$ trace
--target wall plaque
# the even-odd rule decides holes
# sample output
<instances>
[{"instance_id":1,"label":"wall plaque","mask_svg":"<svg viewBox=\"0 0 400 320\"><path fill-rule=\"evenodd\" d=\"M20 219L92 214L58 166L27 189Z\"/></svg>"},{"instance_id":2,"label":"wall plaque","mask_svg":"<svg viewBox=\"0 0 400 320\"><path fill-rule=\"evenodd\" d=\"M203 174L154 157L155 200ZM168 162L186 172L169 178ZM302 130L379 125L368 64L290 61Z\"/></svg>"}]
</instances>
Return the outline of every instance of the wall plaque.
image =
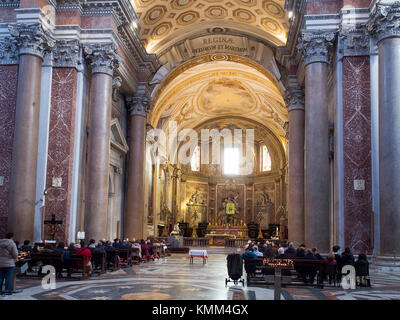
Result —
<instances>
[{"instance_id":1,"label":"wall plaque","mask_svg":"<svg viewBox=\"0 0 400 320\"><path fill-rule=\"evenodd\" d=\"M365 190L365 180L362 179L358 180L355 179L354 182L354 190Z\"/></svg>"}]
</instances>

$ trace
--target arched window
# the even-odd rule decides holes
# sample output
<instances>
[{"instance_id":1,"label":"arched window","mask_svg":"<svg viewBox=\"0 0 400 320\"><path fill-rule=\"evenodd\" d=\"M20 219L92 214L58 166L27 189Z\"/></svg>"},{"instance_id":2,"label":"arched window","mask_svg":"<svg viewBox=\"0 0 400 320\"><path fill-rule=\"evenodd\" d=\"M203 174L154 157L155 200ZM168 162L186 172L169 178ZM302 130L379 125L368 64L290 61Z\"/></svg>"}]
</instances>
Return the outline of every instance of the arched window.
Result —
<instances>
[{"instance_id":1,"label":"arched window","mask_svg":"<svg viewBox=\"0 0 400 320\"><path fill-rule=\"evenodd\" d=\"M224 148L224 174L239 174L240 170L239 155L240 155L239 150L239 148L235 147L228 147Z\"/></svg>"},{"instance_id":2,"label":"arched window","mask_svg":"<svg viewBox=\"0 0 400 320\"><path fill-rule=\"evenodd\" d=\"M191 170L194 171L200 171L200 147L198 146L196 146L194 150L193 154L191 158Z\"/></svg>"},{"instance_id":3,"label":"arched window","mask_svg":"<svg viewBox=\"0 0 400 320\"><path fill-rule=\"evenodd\" d=\"M270 156L269 151L266 145L263 145L262 148L261 152L261 156L262 172L266 172L271 171L272 167L271 157Z\"/></svg>"}]
</instances>

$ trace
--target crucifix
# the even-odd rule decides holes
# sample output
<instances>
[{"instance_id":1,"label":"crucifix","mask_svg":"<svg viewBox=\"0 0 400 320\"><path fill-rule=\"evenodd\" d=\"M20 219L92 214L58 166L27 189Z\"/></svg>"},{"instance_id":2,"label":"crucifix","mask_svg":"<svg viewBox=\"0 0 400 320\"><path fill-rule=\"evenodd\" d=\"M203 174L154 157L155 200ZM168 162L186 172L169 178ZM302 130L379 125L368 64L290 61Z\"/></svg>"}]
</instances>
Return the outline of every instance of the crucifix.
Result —
<instances>
[{"instance_id":1,"label":"crucifix","mask_svg":"<svg viewBox=\"0 0 400 320\"><path fill-rule=\"evenodd\" d=\"M52 219L50 220L45 220L44 223L45 225L48 224L50 228L50 239L47 240L55 240L55 235L57 227L57 225L60 225L64 222L61 220L56 220L55 218L55 214L52 214Z\"/></svg>"}]
</instances>

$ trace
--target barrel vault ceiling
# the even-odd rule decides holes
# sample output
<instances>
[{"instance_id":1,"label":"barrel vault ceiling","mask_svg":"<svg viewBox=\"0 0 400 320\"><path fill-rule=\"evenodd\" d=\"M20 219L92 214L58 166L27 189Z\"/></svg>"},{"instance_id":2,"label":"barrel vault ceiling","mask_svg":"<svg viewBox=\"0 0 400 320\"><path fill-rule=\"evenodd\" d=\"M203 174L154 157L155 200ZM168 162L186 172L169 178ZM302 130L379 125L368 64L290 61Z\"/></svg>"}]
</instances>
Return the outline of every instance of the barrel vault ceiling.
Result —
<instances>
[{"instance_id":1,"label":"barrel vault ceiling","mask_svg":"<svg viewBox=\"0 0 400 320\"><path fill-rule=\"evenodd\" d=\"M268 40L276 46L280 46L286 43L289 25L287 14L283 8L285 0L131 0L138 17L138 26L139 35L148 53L158 53L161 49L165 49L167 45L171 45L182 37L196 36L193 34L214 27L229 28L246 34L260 37Z\"/></svg>"}]
</instances>

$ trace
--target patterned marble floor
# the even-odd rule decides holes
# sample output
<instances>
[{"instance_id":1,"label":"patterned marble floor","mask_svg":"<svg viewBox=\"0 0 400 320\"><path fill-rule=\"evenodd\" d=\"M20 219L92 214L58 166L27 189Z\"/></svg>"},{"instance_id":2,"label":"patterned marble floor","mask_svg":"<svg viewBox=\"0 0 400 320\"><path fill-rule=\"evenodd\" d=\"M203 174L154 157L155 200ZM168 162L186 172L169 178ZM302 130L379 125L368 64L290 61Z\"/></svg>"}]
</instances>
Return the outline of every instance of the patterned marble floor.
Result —
<instances>
[{"instance_id":1,"label":"patterned marble floor","mask_svg":"<svg viewBox=\"0 0 400 320\"><path fill-rule=\"evenodd\" d=\"M166 258L112 272L83 281L57 281L55 289L44 290L40 280L24 279L18 279L17 286L23 292L0 298L4 300L120 300L272 300L274 295L272 287L261 287L247 286L229 284L225 288L225 278L227 277L226 254L233 252L234 249L208 248L209 258L207 263L203 264L201 259L195 259L193 265L189 264L189 260L186 254L175 254ZM281 300L377 300L400 299L400 275L392 272L380 273L376 272L371 268L372 287L353 290L345 290L339 287L332 287L326 286L322 289L299 287L287 287L282 290Z\"/></svg>"}]
</instances>

